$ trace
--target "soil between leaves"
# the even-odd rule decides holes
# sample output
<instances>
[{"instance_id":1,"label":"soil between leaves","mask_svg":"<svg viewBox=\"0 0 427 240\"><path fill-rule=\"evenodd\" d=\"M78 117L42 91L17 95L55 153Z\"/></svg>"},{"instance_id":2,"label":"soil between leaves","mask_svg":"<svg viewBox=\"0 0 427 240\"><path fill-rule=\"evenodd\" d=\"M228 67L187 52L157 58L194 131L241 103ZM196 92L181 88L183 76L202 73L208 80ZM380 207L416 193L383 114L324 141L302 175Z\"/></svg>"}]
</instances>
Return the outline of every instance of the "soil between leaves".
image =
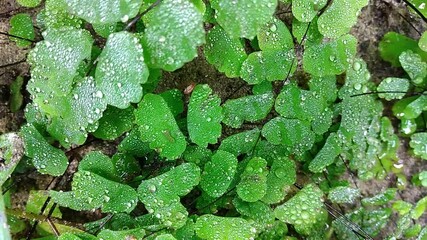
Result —
<instances>
[{"instance_id":1,"label":"soil between leaves","mask_svg":"<svg viewBox=\"0 0 427 240\"><path fill-rule=\"evenodd\" d=\"M420 37L415 28L422 32L427 29L427 24L415 19L403 4L396 0L371 0L368 6L362 9L357 25L353 27L351 32L358 40L358 55L366 61L373 80L377 82L388 76L402 76L403 70L391 67L388 63L381 60L377 49L379 41L386 32L395 31L415 39ZM166 89L177 88L182 91L190 84L199 83L207 83L222 100L239 97L248 93L250 89L239 79L228 79L211 65L207 63L202 55L202 51L199 51L199 57L187 64L183 68L171 73L165 72L158 91L162 91ZM0 134L18 130L23 121L23 110L13 113L9 110L9 87L12 81L19 75L29 78L29 67L27 63L12 64L24 60L29 49L20 49L4 35L0 35L0 129ZM13 179L18 183L14 188L12 203L14 208L24 209L28 195L29 189L46 189L52 178L32 172L18 175ZM28 13L35 17L36 9L21 8L14 0L0 0L0 32L7 32L9 28L9 20L16 13ZM409 181L414 174L427 169L424 161L413 157L407 152L408 146L408 140L402 139L399 154L400 161L403 165L405 175ZM363 196L372 196L384 190L388 187L395 186L396 176L390 175L385 181L372 181L364 182L353 179L359 187ZM69 156L75 165L89 150L98 149L108 154L114 153L116 142L104 142L96 141L73 152ZM399 191L398 198L414 203L427 194L426 188L407 187L404 191ZM64 219L82 222L100 218L99 212L88 212L78 213L77 221L75 213L64 212ZM393 218L377 239L381 239L395 228ZM233 129L225 128L222 133L228 135L233 133ZM420 218L426 225L427 219L425 214ZM390 106L386 106L385 114L390 114ZM347 211L351 210L351 206L342 206ZM390 116L396 127L398 121ZM409 24L407 20L411 21L414 27ZM9 64L13 65L6 67L1 67ZM69 182L63 187L69 187ZM254 125L247 125L248 129ZM25 96L26 92L22 90ZM348 177L352 177L349 173Z\"/></svg>"}]
</instances>

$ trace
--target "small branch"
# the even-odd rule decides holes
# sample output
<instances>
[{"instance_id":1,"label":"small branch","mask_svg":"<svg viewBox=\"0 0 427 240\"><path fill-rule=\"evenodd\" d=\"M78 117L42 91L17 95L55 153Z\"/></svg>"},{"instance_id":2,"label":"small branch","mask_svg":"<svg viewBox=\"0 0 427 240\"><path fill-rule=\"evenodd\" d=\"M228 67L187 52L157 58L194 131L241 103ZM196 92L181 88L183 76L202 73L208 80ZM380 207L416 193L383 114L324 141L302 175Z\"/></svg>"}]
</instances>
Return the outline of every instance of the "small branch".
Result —
<instances>
[{"instance_id":1,"label":"small branch","mask_svg":"<svg viewBox=\"0 0 427 240\"><path fill-rule=\"evenodd\" d=\"M27 41L34 43L36 43L36 41L34 40L29 39L15 35L3 32L0 32L0 35L4 35L6 36L15 38Z\"/></svg>"},{"instance_id":2,"label":"small branch","mask_svg":"<svg viewBox=\"0 0 427 240\"><path fill-rule=\"evenodd\" d=\"M128 23L124 30L124 31L128 31L134 25L146 14L162 2L162 0L158 0L151 5L144 11L133 18L131 22Z\"/></svg>"},{"instance_id":3,"label":"small branch","mask_svg":"<svg viewBox=\"0 0 427 240\"><path fill-rule=\"evenodd\" d=\"M17 62L7 64L3 65L0 65L0 69L5 68L16 65L18 65L18 64L26 62L26 59L21 59L23 60L20 60Z\"/></svg>"},{"instance_id":4,"label":"small branch","mask_svg":"<svg viewBox=\"0 0 427 240\"><path fill-rule=\"evenodd\" d=\"M421 10L417 10L419 9L413 5L413 4L406 0L403 0L406 4L407 5L418 14L421 19L426 23L427 23L427 18L419 11Z\"/></svg>"}]
</instances>

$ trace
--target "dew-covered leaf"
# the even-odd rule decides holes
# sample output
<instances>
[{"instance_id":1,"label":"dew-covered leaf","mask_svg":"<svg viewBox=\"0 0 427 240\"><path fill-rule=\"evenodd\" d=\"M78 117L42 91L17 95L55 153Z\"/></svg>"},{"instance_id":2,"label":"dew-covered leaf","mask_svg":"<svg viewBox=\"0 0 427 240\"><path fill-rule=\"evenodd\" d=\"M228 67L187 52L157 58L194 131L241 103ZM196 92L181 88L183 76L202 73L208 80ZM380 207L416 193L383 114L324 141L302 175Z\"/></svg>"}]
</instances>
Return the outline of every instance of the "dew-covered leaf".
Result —
<instances>
[{"instance_id":1,"label":"dew-covered leaf","mask_svg":"<svg viewBox=\"0 0 427 240\"><path fill-rule=\"evenodd\" d=\"M286 191L289 186L295 183L296 179L296 174L295 165L293 161L286 157L277 157L273 162L271 166L270 170L267 176L267 187L265 196L261 200L268 204L273 204L282 201L286 194Z\"/></svg>"},{"instance_id":2,"label":"dew-covered leaf","mask_svg":"<svg viewBox=\"0 0 427 240\"><path fill-rule=\"evenodd\" d=\"M420 38L418 44L419 48L425 52L427 52L427 31L425 31Z\"/></svg>"},{"instance_id":3,"label":"dew-covered leaf","mask_svg":"<svg viewBox=\"0 0 427 240\"><path fill-rule=\"evenodd\" d=\"M329 103L331 103L335 101L337 97L336 76L326 76L322 77L315 77L311 78L308 84L310 88L310 91L314 91L315 92L322 97Z\"/></svg>"},{"instance_id":4,"label":"dew-covered leaf","mask_svg":"<svg viewBox=\"0 0 427 240\"><path fill-rule=\"evenodd\" d=\"M89 153L80 161L78 168L80 170L88 171L110 180L116 181L119 179L115 170L113 163L109 157L98 151L93 151Z\"/></svg>"},{"instance_id":5,"label":"dew-covered leaf","mask_svg":"<svg viewBox=\"0 0 427 240\"><path fill-rule=\"evenodd\" d=\"M204 170L201 176L200 186L209 196L217 198L224 194L227 190L235 175L237 167L237 158L232 154L222 150L218 150L212 157L210 161L205 164Z\"/></svg>"},{"instance_id":6,"label":"dew-covered leaf","mask_svg":"<svg viewBox=\"0 0 427 240\"><path fill-rule=\"evenodd\" d=\"M310 123L296 119L288 119L280 117L276 117L265 124L262 130L262 135L271 143L276 145L281 144L293 150L304 151L310 149L314 143L314 133L310 129Z\"/></svg>"},{"instance_id":7,"label":"dew-covered leaf","mask_svg":"<svg viewBox=\"0 0 427 240\"><path fill-rule=\"evenodd\" d=\"M323 194L321 190L313 185L307 185L294 196L289 200L283 204L277 207L274 211L275 216L280 220L286 223L292 224L302 232L310 232L310 229L317 223L318 215L322 214L322 210L323 204L322 196Z\"/></svg>"},{"instance_id":8,"label":"dew-covered leaf","mask_svg":"<svg viewBox=\"0 0 427 240\"><path fill-rule=\"evenodd\" d=\"M397 67L401 66L399 59L399 56L404 52L410 50L415 53L419 54L423 61L427 61L427 52L422 51L418 46L418 43L414 40L398 33L394 32L389 32L384 35L382 40L380 41L378 49L382 58L386 61L390 62L393 66Z\"/></svg>"},{"instance_id":9,"label":"dew-covered leaf","mask_svg":"<svg viewBox=\"0 0 427 240\"><path fill-rule=\"evenodd\" d=\"M21 132L23 136L25 147L25 154L32 159L33 164L40 173L47 174L54 176L59 176L63 174L67 168L68 164L68 160L64 153L60 150L50 145L37 130L34 126L30 125L22 127Z\"/></svg>"},{"instance_id":10,"label":"dew-covered leaf","mask_svg":"<svg viewBox=\"0 0 427 240\"><path fill-rule=\"evenodd\" d=\"M288 228L286 224L281 221L277 220L273 222L275 223L270 224L267 229L259 234L257 238L259 240L264 240L281 239L285 236L286 236L288 232ZM296 238L290 238L286 240L296 240Z\"/></svg>"},{"instance_id":11,"label":"dew-covered leaf","mask_svg":"<svg viewBox=\"0 0 427 240\"><path fill-rule=\"evenodd\" d=\"M286 50L293 49L294 45L292 36L289 30L284 23L276 18L273 18L272 20L263 26L257 34L258 44L261 50L265 51L270 50Z\"/></svg>"},{"instance_id":12,"label":"dew-covered leaf","mask_svg":"<svg viewBox=\"0 0 427 240\"><path fill-rule=\"evenodd\" d=\"M243 0L232 1L226 0L215 0L211 2L212 7L216 10L216 19L218 22L231 37L236 38L242 37L244 38L253 39L256 34L264 24L266 24L272 17L277 5L277 1L273 0L254 0L250 2Z\"/></svg>"},{"instance_id":13,"label":"dew-covered leaf","mask_svg":"<svg viewBox=\"0 0 427 240\"><path fill-rule=\"evenodd\" d=\"M174 117L176 117L184 111L184 104L183 99L182 101L183 96L182 92L177 89L170 89L159 94L166 102Z\"/></svg>"},{"instance_id":14,"label":"dew-covered leaf","mask_svg":"<svg viewBox=\"0 0 427 240\"><path fill-rule=\"evenodd\" d=\"M373 90L373 86L370 82L371 78L371 75L368 70L366 62L362 59L356 58L352 60L351 67L349 67L346 72L346 76L344 86L342 86L338 93L339 98L343 99L346 97L350 97L354 95L359 94L365 93L369 90ZM356 96L351 98L359 99ZM361 96L364 98L367 96Z\"/></svg>"},{"instance_id":15,"label":"dew-covered leaf","mask_svg":"<svg viewBox=\"0 0 427 240\"><path fill-rule=\"evenodd\" d=\"M176 240L176 238L171 234L163 234L156 236L157 237L153 240Z\"/></svg>"},{"instance_id":16,"label":"dew-covered leaf","mask_svg":"<svg viewBox=\"0 0 427 240\"><path fill-rule=\"evenodd\" d=\"M293 0L292 3L292 13L296 19L297 19L302 22L309 22L313 20L313 19L322 8L326 5L327 1L328 0Z\"/></svg>"},{"instance_id":17,"label":"dew-covered leaf","mask_svg":"<svg viewBox=\"0 0 427 240\"><path fill-rule=\"evenodd\" d=\"M102 116L99 120L99 124L97 130L92 134L96 137L105 140L113 140L117 138L125 132L129 131L132 127L134 119L134 107L129 107L125 109L121 109L111 106L109 106L104 112Z\"/></svg>"},{"instance_id":18,"label":"dew-covered leaf","mask_svg":"<svg viewBox=\"0 0 427 240\"><path fill-rule=\"evenodd\" d=\"M117 176L125 182L137 176L141 173L141 167L138 161L132 155L128 154L121 153L117 153L112 157L112 161L114 165L114 169L117 174Z\"/></svg>"},{"instance_id":19,"label":"dew-covered leaf","mask_svg":"<svg viewBox=\"0 0 427 240\"><path fill-rule=\"evenodd\" d=\"M35 46L28 55L28 60L32 68L31 73L32 77L27 86L27 89L33 97L33 101L39 106L42 111L54 115L59 115L70 110L64 108L67 100L66 95L71 92L72 88L73 79L78 75L77 71L79 67L85 59L90 59L93 40L90 35L86 30L78 30L67 28L61 29L51 29L43 34L45 40L40 42Z\"/></svg>"},{"instance_id":20,"label":"dew-covered leaf","mask_svg":"<svg viewBox=\"0 0 427 240\"><path fill-rule=\"evenodd\" d=\"M17 36L22 38L18 38L10 37L11 40L16 42L17 47L27 47L31 45L31 41L25 40L23 39L25 39L34 40L35 36L35 34L32 21L31 16L25 13L21 13L14 15L10 20L10 26L9 34Z\"/></svg>"},{"instance_id":21,"label":"dew-covered leaf","mask_svg":"<svg viewBox=\"0 0 427 240\"><path fill-rule=\"evenodd\" d=\"M139 198L144 204L149 214L144 218L150 222L154 219L158 225L178 229L185 225L188 213L184 206L180 202L180 197L189 193L193 187L199 184L200 178L200 168L196 165L192 163L185 163L177 167L173 168L167 172L151 179L142 181L138 188L138 194Z\"/></svg>"},{"instance_id":22,"label":"dew-covered leaf","mask_svg":"<svg viewBox=\"0 0 427 240\"><path fill-rule=\"evenodd\" d=\"M200 146L205 147L209 144L213 144L217 143L217 139L221 136L221 129L222 131L221 121L223 117L222 112L222 107L220 106L221 100L217 95L213 94L212 89L208 85L205 84L201 85L197 85L192 92L188 106L187 125L190 138L193 142Z\"/></svg>"},{"instance_id":23,"label":"dew-covered leaf","mask_svg":"<svg viewBox=\"0 0 427 240\"><path fill-rule=\"evenodd\" d=\"M394 202L392 206L393 210L397 211L400 215L407 215L405 214L409 213L413 206L411 203L403 201L404 200L398 200Z\"/></svg>"},{"instance_id":24,"label":"dew-covered leaf","mask_svg":"<svg viewBox=\"0 0 427 240\"><path fill-rule=\"evenodd\" d=\"M138 129L134 127L126 136L120 143L118 146L118 150L125 153L129 154L133 156L140 157L144 156L150 152L151 150L148 143L141 140L141 135Z\"/></svg>"},{"instance_id":25,"label":"dew-covered leaf","mask_svg":"<svg viewBox=\"0 0 427 240\"><path fill-rule=\"evenodd\" d=\"M260 51L251 53L248 57L243 63L240 72L241 77L249 84L258 84L264 81L268 81L285 80L286 77L291 74L296 70L296 63L294 63L295 53L293 49L291 50L272 50Z\"/></svg>"},{"instance_id":26,"label":"dew-covered leaf","mask_svg":"<svg viewBox=\"0 0 427 240\"><path fill-rule=\"evenodd\" d=\"M147 68L144 62L143 51L138 39L128 32L118 32L110 35L104 49L99 57L99 61L96 70L95 77L96 81L104 95L108 104L123 109L129 107L131 101L133 103L139 102L142 96L142 89L141 85L147 81L149 73Z\"/></svg>"},{"instance_id":27,"label":"dew-covered leaf","mask_svg":"<svg viewBox=\"0 0 427 240\"><path fill-rule=\"evenodd\" d=\"M37 23L40 28L44 30L49 29L59 29L63 27L70 27L79 29L82 24L82 20L72 15L68 11L68 7L65 0L46 0L44 8L37 17Z\"/></svg>"},{"instance_id":28,"label":"dew-covered leaf","mask_svg":"<svg viewBox=\"0 0 427 240\"><path fill-rule=\"evenodd\" d=\"M145 230L141 228L137 228L135 229L131 229L119 231L113 231L109 229L104 229L96 236L100 239L107 240L128 239L142 239L145 235Z\"/></svg>"},{"instance_id":29,"label":"dew-covered leaf","mask_svg":"<svg viewBox=\"0 0 427 240\"><path fill-rule=\"evenodd\" d=\"M377 195L370 198L366 198L362 199L361 203L365 206L373 206L371 205L381 206L386 204L390 201L394 199L395 199L396 193L397 193L397 189L395 188L388 188L388 189L381 193L380 193Z\"/></svg>"},{"instance_id":30,"label":"dew-covered leaf","mask_svg":"<svg viewBox=\"0 0 427 240\"><path fill-rule=\"evenodd\" d=\"M274 103L273 93L269 92L264 94L258 95L250 95L239 98L226 101L223 105L223 111L224 117L223 121L225 124L234 128L238 128L242 125L244 121L254 122L265 118L270 111Z\"/></svg>"},{"instance_id":31,"label":"dew-covered leaf","mask_svg":"<svg viewBox=\"0 0 427 240\"><path fill-rule=\"evenodd\" d=\"M219 149L220 150L226 151L235 155L236 157L242 154L244 154L251 153L254 149L260 137L260 130L257 128L254 129L235 134L228 137L222 140Z\"/></svg>"},{"instance_id":32,"label":"dew-covered leaf","mask_svg":"<svg viewBox=\"0 0 427 240\"><path fill-rule=\"evenodd\" d=\"M310 162L309 166L309 170L315 173L318 173L324 171L326 167L330 165L334 162L336 157L340 154L342 150L340 145L341 145L338 135L335 133L331 133L328 137L325 144L322 148L317 154L314 159Z\"/></svg>"},{"instance_id":33,"label":"dew-covered leaf","mask_svg":"<svg viewBox=\"0 0 427 240\"><path fill-rule=\"evenodd\" d=\"M103 212L111 212L115 213L120 212L131 212L136 207L137 201L137 194L135 190L129 186L109 180L94 173L80 169L73 177L72 187L72 191L66 192L62 192L50 191L50 195L54 201L61 206L68 207L72 209L80 211L101 208Z\"/></svg>"},{"instance_id":34,"label":"dew-covered leaf","mask_svg":"<svg viewBox=\"0 0 427 240\"><path fill-rule=\"evenodd\" d=\"M422 114L422 112L427 110L427 97L426 93L422 93L424 94L418 97L417 97L411 101L407 104L403 111L403 114L404 118L409 119L414 119L418 117Z\"/></svg>"},{"instance_id":35,"label":"dew-covered leaf","mask_svg":"<svg viewBox=\"0 0 427 240\"><path fill-rule=\"evenodd\" d=\"M335 40L325 43L316 44L305 50L303 58L303 66L305 71L315 76L320 76L337 75L343 73L348 67L348 61L354 58L356 51L357 40L351 35L347 34Z\"/></svg>"},{"instance_id":36,"label":"dew-covered leaf","mask_svg":"<svg viewBox=\"0 0 427 240\"><path fill-rule=\"evenodd\" d=\"M203 16L192 2L184 0L163 0L161 4L152 10L143 17L146 28L142 41L147 59L147 64L153 68L161 68L168 71L173 71L183 66L185 63L190 61L197 56L197 47L205 42L205 32L203 28Z\"/></svg>"},{"instance_id":37,"label":"dew-covered leaf","mask_svg":"<svg viewBox=\"0 0 427 240\"><path fill-rule=\"evenodd\" d=\"M265 196L267 187L267 176L268 172L267 167L267 161L259 157L255 157L248 162L244 170L240 176L240 182L236 187L238 196L243 200L247 202L255 202L259 200Z\"/></svg>"},{"instance_id":38,"label":"dew-covered leaf","mask_svg":"<svg viewBox=\"0 0 427 240\"><path fill-rule=\"evenodd\" d=\"M170 159L176 159L184 152L187 144L184 136L180 130L172 114L165 101L161 96L153 94L146 94L135 112L136 122L140 126L139 130L141 134L141 140L145 142L150 142L150 148L159 152L161 156Z\"/></svg>"},{"instance_id":39,"label":"dew-covered leaf","mask_svg":"<svg viewBox=\"0 0 427 240\"><path fill-rule=\"evenodd\" d=\"M411 218L416 219L417 219L422 216L425 212L427 208L427 197L424 197L419 200L418 201L412 210L410 214L411 214Z\"/></svg>"},{"instance_id":40,"label":"dew-covered leaf","mask_svg":"<svg viewBox=\"0 0 427 240\"><path fill-rule=\"evenodd\" d=\"M212 154L211 150L208 149L204 147L196 146L192 145L194 146L188 146L185 151L183 155L183 159L188 162L192 162L199 166L202 166L211 159Z\"/></svg>"},{"instance_id":41,"label":"dew-covered leaf","mask_svg":"<svg viewBox=\"0 0 427 240\"><path fill-rule=\"evenodd\" d=\"M92 24L92 26L95 32L99 35L104 38L108 38L109 35L117 31L120 31L117 23L106 23L104 24Z\"/></svg>"},{"instance_id":42,"label":"dew-covered leaf","mask_svg":"<svg viewBox=\"0 0 427 240\"><path fill-rule=\"evenodd\" d=\"M339 187L332 188L328 194L328 199L335 203L354 203L356 199L360 196L360 191L359 189L349 188L351 187L337 186Z\"/></svg>"},{"instance_id":43,"label":"dew-covered leaf","mask_svg":"<svg viewBox=\"0 0 427 240\"><path fill-rule=\"evenodd\" d=\"M242 215L250 218L257 222L257 224L262 225L258 227L264 228L273 223L275 218L272 209L266 204L260 201L254 202L246 202L242 200L239 198L234 198L233 200L233 204L238 212Z\"/></svg>"},{"instance_id":44,"label":"dew-covered leaf","mask_svg":"<svg viewBox=\"0 0 427 240\"><path fill-rule=\"evenodd\" d=\"M323 41L323 37L321 33L319 32L317 22L319 17L315 17L311 22L301 22L294 18L292 24L292 31L293 35L298 42L298 43L302 43L303 39L305 41L304 44L306 48L311 47L312 45L321 43Z\"/></svg>"},{"instance_id":45,"label":"dew-covered leaf","mask_svg":"<svg viewBox=\"0 0 427 240\"><path fill-rule=\"evenodd\" d=\"M112 23L121 21L126 22L131 18L137 15L140 5L141 7L142 0L65 0L68 6L69 11L90 23L102 24L103 23Z\"/></svg>"},{"instance_id":46,"label":"dew-covered leaf","mask_svg":"<svg viewBox=\"0 0 427 240\"><path fill-rule=\"evenodd\" d=\"M424 80L427 76L427 62L423 61L420 56L419 54L415 53L410 50L403 52L399 57L399 61L401 64L403 68L408 74L410 78L414 84L419 85L425 82Z\"/></svg>"},{"instance_id":47,"label":"dew-covered leaf","mask_svg":"<svg viewBox=\"0 0 427 240\"><path fill-rule=\"evenodd\" d=\"M252 228L250 223L242 218L230 217L223 217L207 214L199 217L196 222L195 228L197 236L202 239L213 240L222 239L226 240L239 239L250 239L254 237L256 229Z\"/></svg>"},{"instance_id":48,"label":"dew-covered leaf","mask_svg":"<svg viewBox=\"0 0 427 240\"><path fill-rule=\"evenodd\" d=\"M247 56L243 45L240 39L236 38L232 38L219 26L215 26L207 33L206 40L206 44L204 47L204 51L205 57L208 62L213 65L221 72L225 73L227 77L231 78L239 76L241 66L243 62Z\"/></svg>"},{"instance_id":49,"label":"dew-covered leaf","mask_svg":"<svg viewBox=\"0 0 427 240\"><path fill-rule=\"evenodd\" d=\"M22 6L26 7L30 7L30 8L38 6L40 4L41 0L17 0L17 3L21 5Z\"/></svg>"},{"instance_id":50,"label":"dew-covered leaf","mask_svg":"<svg viewBox=\"0 0 427 240\"><path fill-rule=\"evenodd\" d=\"M416 133L411 136L411 139L409 143L410 147L413 148L414 152L414 154L422 158L423 159L427 159L427 134L426 132L422 132L420 133Z\"/></svg>"},{"instance_id":51,"label":"dew-covered leaf","mask_svg":"<svg viewBox=\"0 0 427 240\"><path fill-rule=\"evenodd\" d=\"M395 99L400 99L404 97L409 88L409 82L407 79L401 78L389 77L380 82L377 88L377 91L382 92L387 92L385 93L379 93L378 96L387 100L388 101Z\"/></svg>"},{"instance_id":52,"label":"dew-covered leaf","mask_svg":"<svg viewBox=\"0 0 427 240\"><path fill-rule=\"evenodd\" d=\"M362 8L368 4L369 0L342 0L332 2L331 6L320 16L318 21L319 31L326 37L333 38L337 38L349 32L352 26L356 24L358 16Z\"/></svg>"}]
</instances>

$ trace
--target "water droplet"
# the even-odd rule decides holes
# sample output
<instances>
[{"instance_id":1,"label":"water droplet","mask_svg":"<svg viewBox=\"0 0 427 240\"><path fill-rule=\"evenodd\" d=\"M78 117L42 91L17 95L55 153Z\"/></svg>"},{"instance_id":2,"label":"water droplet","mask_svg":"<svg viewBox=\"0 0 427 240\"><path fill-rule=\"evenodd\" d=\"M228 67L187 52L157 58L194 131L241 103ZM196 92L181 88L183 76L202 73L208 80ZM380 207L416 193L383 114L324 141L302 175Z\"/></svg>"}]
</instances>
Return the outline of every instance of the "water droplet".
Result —
<instances>
[{"instance_id":1,"label":"water droplet","mask_svg":"<svg viewBox=\"0 0 427 240\"><path fill-rule=\"evenodd\" d=\"M159 39L159 42L163 43L163 42L167 41L166 40L165 36L161 36Z\"/></svg>"},{"instance_id":2,"label":"water droplet","mask_svg":"<svg viewBox=\"0 0 427 240\"><path fill-rule=\"evenodd\" d=\"M122 22L127 22L129 20L129 16L128 15L124 15L121 19Z\"/></svg>"},{"instance_id":3,"label":"water droplet","mask_svg":"<svg viewBox=\"0 0 427 240\"><path fill-rule=\"evenodd\" d=\"M272 24L272 26L270 28L271 31L274 32L277 30L277 26L274 24Z\"/></svg>"},{"instance_id":4,"label":"water droplet","mask_svg":"<svg viewBox=\"0 0 427 240\"><path fill-rule=\"evenodd\" d=\"M102 92L98 90L95 95L96 97L101 98L103 97L103 93Z\"/></svg>"},{"instance_id":5,"label":"water droplet","mask_svg":"<svg viewBox=\"0 0 427 240\"><path fill-rule=\"evenodd\" d=\"M355 71L359 71L361 68L361 64L359 62L355 62L353 65L353 68Z\"/></svg>"},{"instance_id":6,"label":"water droplet","mask_svg":"<svg viewBox=\"0 0 427 240\"><path fill-rule=\"evenodd\" d=\"M151 193L154 193L156 190L156 186L154 185L149 185L148 188Z\"/></svg>"},{"instance_id":7,"label":"water droplet","mask_svg":"<svg viewBox=\"0 0 427 240\"><path fill-rule=\"evenodd\" d=\"M354 89L356 90L360 90L362 87L363 86L359 83L355 83L357 84L354 84Z\"/></svg>"},{"instance_id":8,"label":"water droplet","mask_svg":"<svg viewBox=\"0 0 427 240\"><path fill-rule=\"evenodd\" d=\"M76 94L74 94L73 97L76 101L78 99L78 95Z\"/></svg>"}]
</instances>

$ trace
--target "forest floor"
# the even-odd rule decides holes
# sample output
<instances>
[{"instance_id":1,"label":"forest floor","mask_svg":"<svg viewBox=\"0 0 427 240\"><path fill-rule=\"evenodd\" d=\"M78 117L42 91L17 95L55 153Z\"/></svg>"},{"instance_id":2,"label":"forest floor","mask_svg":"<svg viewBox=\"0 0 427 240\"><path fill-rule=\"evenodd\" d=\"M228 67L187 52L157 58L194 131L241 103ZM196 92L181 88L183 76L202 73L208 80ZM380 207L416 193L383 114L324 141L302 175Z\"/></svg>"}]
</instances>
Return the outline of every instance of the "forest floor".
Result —
<instances>
[{"instance_id":1,"label":"forest floor","mask_svg":"<svg viewBox=\"0 0 427 240\"><path fill-rule=\"evenodd\" d=\"M378 50L378 45L384 34L390 31L394 31L416 39L420 37L419 32L427 30L427 25L416 19L400 1L394 0L371 0L368 6L364 8L359 16L358 22L351 32L358 40L358 56L366 61L373 80L377 83L386 77L392 76L396 77L404 75L402 71L381 60ZM187 86L194 83L207 83L222 99L235 98L245 94L249 90L241 79L229 79L208 64L201 53L196 59L175 72L165 72L158 90L176 88L182 90ZM9 110L9 87L12 81L19 75L29 78L29 66L24 61L29 50L19 48L5 36L0 35L0 134L19 130L24 121L23 116L23 110L13 113ZM15 207L21 208L25 207L26 197L30 189L45 189L51 179L35 173L18 176L20 181L17 186L22 194L16 195L13 203ZM399 153L399 162L403 164L406 177L409 181L414 174L427 169L425 162L411 156L408 152L408 141L402 138ZM9 28L9 20L15 13L28 13L35 17L38 9L29 9L20 7L14 0L0 0L0 32L7 32ZM355 178L363 196L372 196L391 186L396 186L396 177L390 174L384 181L377 181L359 182ZM399 192L398 198L414 203L427 194L426 188L409 187ZM81 150L84 151L88 148L108 148L110 144L98 142ZM396 227L392 222L389 228L384 230L379 238L387 236L387 232ZM24 89L25 102L29 101L28 95ZM98 216L86 216L95 220ZM424 214L424 226L427 221ZM390 105L385 107L390 110ZM226 133L231 129L225 129ZM84 153L76 154L81 156Z\"/></svg>"}]
</instances>

